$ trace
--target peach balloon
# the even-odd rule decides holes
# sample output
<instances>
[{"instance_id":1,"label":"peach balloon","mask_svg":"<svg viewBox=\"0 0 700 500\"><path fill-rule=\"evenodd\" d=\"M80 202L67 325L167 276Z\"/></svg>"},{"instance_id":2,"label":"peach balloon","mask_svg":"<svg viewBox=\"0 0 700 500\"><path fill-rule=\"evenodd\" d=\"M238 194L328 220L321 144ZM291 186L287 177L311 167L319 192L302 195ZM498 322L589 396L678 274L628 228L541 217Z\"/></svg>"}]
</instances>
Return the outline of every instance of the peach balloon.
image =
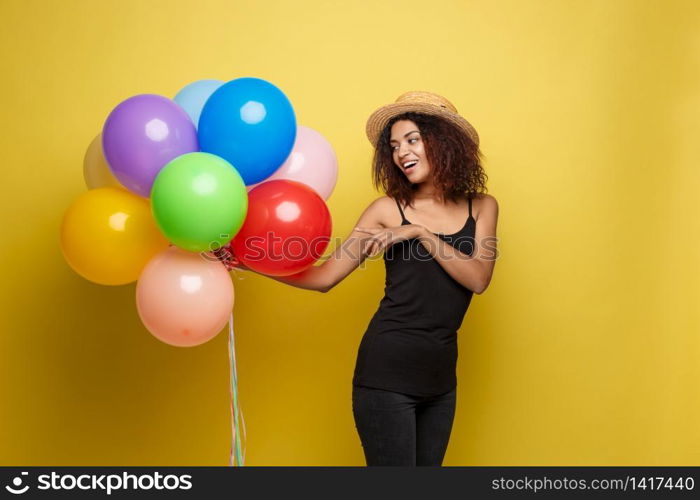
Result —
<instances>
[{"instance_id":1,"label":"peach balloon","mask_svg":"<svg viewBox=\"0 0 700 500\"><path fill-rule=\"evenodd\" d=\"M260 183L253 185L247 186L248 192L263 182L278 179L297 181L307 185L316 191L324 200L328 199L333 191L337 181L338 167L336 155L330 143L316 130L300 125L297 129L296 139L292 150L285 162L270 176Z\"/></svg>"},{"instance_id":2,"label":"peach balloon","mask_svg":"<svg viewBox=\"0 0 700 500\"><path fill-rule=\"evenodd\" d=\"M192 253L173 246L154 257L145 267L137 283L136 296L138 314L146 328L158 339L173 346L186 347L194 346L207 342L218 334L227 323L234 303L234 289L229 273L221 262L209 253L205 254Z\"/></svg>"}]
</instances>

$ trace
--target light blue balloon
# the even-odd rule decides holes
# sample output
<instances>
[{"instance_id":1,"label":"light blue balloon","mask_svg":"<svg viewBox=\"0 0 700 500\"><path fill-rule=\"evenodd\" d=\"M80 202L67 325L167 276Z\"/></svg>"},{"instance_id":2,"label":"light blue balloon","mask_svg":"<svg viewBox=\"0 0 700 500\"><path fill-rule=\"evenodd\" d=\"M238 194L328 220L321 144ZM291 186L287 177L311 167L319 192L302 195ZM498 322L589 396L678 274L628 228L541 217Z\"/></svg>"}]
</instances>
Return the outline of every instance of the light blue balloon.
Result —
<instances>
[{"instance_id":1,"label":"light blue balloon","mask_svg":"<svg viewBox=\"0 0 700 500\"><path fill-rule=\"evenodd\" d=\"M179 106L183 108L197 128L202 109L208 98L225 82L217 80L210 79L206 80L200 80L189 84L179 91L173 99Z\"/></svg>"},{"instance_id":2,"label":"light blue balloon","mask_svg":"<svg viewBox=\"0 0 700 500\"><path fill-rule=\"evenodd\" d=\"M199 142L201 151L217 155L231 163L244 179L246 185L256 184L270 176L281 166L292 151L296 135L296 118L291 102L281 90L269 82L258 78L246 77L229 81L217 89L207 101L201 113L198 129Z\"/></svg>"}]
</instances>

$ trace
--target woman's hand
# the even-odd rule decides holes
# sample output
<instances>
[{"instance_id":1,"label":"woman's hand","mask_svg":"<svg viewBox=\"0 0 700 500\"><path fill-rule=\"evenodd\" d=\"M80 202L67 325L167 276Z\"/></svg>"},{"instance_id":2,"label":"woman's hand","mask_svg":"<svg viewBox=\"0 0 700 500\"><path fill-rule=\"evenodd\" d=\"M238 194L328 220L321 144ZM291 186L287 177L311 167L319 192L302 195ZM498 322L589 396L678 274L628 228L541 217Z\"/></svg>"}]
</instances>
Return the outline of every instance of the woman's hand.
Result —
<instances>
[{"instance_id":1,"label":"woman's hand","mask_svg":"<svg viewBox=\"0 0 700 500\"><path fill-rule=\"evenodd\" d=\"M355 227L355 231L372 235L363 242L362 254L368 257L372 257L380 253L393 244L398 242L407 240L421 236L426 230L424 227L416 224L410 224L387 228L371 228Z\"/></svg>"}]
</instances>

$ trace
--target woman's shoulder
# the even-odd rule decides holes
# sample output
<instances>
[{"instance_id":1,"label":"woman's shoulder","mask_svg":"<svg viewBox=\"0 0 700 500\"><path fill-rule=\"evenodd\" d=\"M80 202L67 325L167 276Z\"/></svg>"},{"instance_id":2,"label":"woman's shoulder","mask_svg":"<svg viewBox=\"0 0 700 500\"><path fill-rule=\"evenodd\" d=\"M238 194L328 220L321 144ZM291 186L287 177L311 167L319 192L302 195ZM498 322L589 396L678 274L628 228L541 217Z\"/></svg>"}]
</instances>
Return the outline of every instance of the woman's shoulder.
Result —
<instances>
[{"instance_id":1,"label":"woman's shoulder","mask_svg":"<svg viewBox=\"0 0 700 500\"><path fill-rule=\"evenodd\" d=\"M477 221L480 214L488 214L496 217L498 213L498 203L495 197L486 193L479 193L472 198L472 208L473 216Z\"/></svg>"},{"instance_id":2,"label":"woman's shoulder","mask_svg":"<svg viewBox=\"0 0 700 500\"><path fill-rule=\"evenodd\" d=\"M364 213L369 213L379 224L385 227L396 225L394 219L394 212L396 212L396 216L399 217L396 201L392 198L386 195L377 198L370 203Z\"/></svg>"},{"instance_id":3,"label":"woman's shoulder","mask_svg":"<svg viewBox=\"0 0 700 500\"><path fill-rule=\"evenodd\" d=\"M386 209L393 206L396 209L396 202L392 197L386 196L381 196L375 199L368 205L367 209L381 210Z\"/></svg>"},{"instance_id":4,"label":"woman's shoulder","mask_svg":"<svg viewBox=\"0 0 700 500\"><path fill-rule=\"evenodd\" d=\"M486 193L478 193L474 195L473 200L475 202L489 204L497 204L497 200L496 199L493 195Z\"/></svg>"}]
</instances>

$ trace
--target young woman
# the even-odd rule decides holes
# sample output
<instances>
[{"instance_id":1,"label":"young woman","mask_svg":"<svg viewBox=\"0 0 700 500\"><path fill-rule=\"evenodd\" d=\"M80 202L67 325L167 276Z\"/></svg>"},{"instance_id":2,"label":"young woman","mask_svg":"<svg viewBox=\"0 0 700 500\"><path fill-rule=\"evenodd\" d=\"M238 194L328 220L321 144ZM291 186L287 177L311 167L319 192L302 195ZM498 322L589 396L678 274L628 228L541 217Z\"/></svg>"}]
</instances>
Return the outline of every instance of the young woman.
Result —
<instances>
[{"instance_id":1,"label":"young woman","mask_svg":"<svg viewBox=\"0 0 700 500\"><path fill-rule=\"evenodd\" d=\"M353 380L353 413L368 465L441 465L448 443L455 411L456 389L457 334L473 294L481 294L489 286L496 258L496 229L498 210L496 199L486 193L486 176L480 163L477 133L446 98L427 92L409 92L399 97L396 102L378 109L368 119L366 132L374 148L373 173L375 187L381 187L387 195L372 202L361 215L354 230L329 259L298 274L274 279L301 288L327 292L357 268L364 259L384 251L386 274L385 295L371 320L360 344Z\"/></svg>"}]
</instances>

